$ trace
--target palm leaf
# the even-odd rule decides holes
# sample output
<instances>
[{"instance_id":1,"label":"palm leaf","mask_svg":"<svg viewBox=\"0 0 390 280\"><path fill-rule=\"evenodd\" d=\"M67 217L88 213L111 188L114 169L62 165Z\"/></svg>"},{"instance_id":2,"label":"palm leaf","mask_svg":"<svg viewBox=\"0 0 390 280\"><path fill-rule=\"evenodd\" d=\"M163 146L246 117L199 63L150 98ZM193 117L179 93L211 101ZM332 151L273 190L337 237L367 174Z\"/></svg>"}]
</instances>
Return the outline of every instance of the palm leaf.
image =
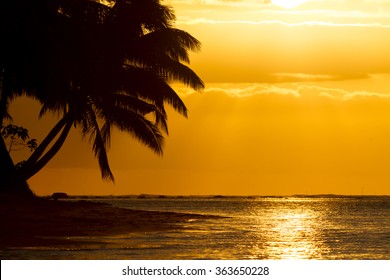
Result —
<instances>
[{"instance_id":1,"label":"palm leaf","mask_svg":"<svg viewBox=\"0 0 390 280\"><path fill-rule=\"evenodd\" d=\"M184 103L173 89L167 84L165 80L160 77L150 70L140 68L128 65L121 75L123 75L119 77L122 84L123 89L126 91L134 94L152 102L162 111L164 110L164 102L166 102L170 105L177 111L184 116L187 116L187 109Z\"/></svg>"},{"instance_id":2,"label":"palm leaf","mask_svg":"<svg viewBox=\"0 0 390 280\"><path fill-rule=\"evenodd\" d=\"M96 158L97 158L103 179L114 181L114 177L110 169L105 142L102 136L101 130L100 130L96 116L92 107L90 107L86 110L84 110L84 116L81 123L82 128L82 132L84 136L89 136L89 141L92 142L92 148Z\"/></svg>"},{"instance_id":3,"label":"palm leaf","mask_svg":"<svg viewBox=\"0 0 390 280\"><path fill-rule=\"evenodd\" d=\"M128 64L145 68L152 71L161 77L165 77L166 80L178 81L196 90L200 90L204 88L204 84L202 80L196 74L196 73L187 66L171 58L168 54L162 53L155 53L141 52L139 49L139 52L134 52L133 57L129 59Z\"/></svg>"},{"instance_id":4,"label":"palm leaf","mask_svg":"<svg viewBox=\"0 0 390 280\"><path fill-rule=\"evenodd\" d=\"M159 0L148 0L150 1L140 0L129 1L123 0L117 0L113 7L113 11L117 18L121 18L121 23L129 25L136 25L141 26L146 29L151 31L163 28L170 27L175 19L176 18L172 8L161 4Z\"/></svg>"},{"instance_id":5,"label":"palm leaf","mask_svg":"<svg viewBox=\"0 0 390 280\"><path fill-rule=\"evenodd\" d=\"M144 35L139 38L136 42L130 46L129 52L133 52L134 49L138 49L144 51L142 52L157 53L164 52L170 56L173 60L180 61L187 63L190 63L188 51L199 51L202 43L188 33L184 31L178 29L172 28L164 28Z\"/></svg>"},{"instance_id":6,"label":"palm leaf","mask_svg":"<svg viewBox=\"0 0 390 280\"><path fill-rule=\"evenodd\" d=\"M161 134L157 126L150 121L144 117L131 111L122 109L117 109L111 116L110 122L118 128L119 130L124 131L132 135L145 145L151 149L157 154L161 155L163 151L164 138Z\"/></svg>"}]
</instances>

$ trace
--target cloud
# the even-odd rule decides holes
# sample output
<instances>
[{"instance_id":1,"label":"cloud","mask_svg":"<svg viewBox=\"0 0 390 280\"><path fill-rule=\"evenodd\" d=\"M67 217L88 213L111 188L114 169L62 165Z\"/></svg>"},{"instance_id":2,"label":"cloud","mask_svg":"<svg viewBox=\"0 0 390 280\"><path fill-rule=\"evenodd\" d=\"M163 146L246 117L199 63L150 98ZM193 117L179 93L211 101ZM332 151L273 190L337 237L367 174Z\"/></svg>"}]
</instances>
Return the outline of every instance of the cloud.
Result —
<instances>
[{"instance_id":1,"label":"cloud","mask_svg":"<svg viewBox=\"0 0 390 280\"><path fill-rule=\"evenodd\" d=\"M272 3L272 0L167 0L163 1L173 5L182 4L192 5L196 4L209 5L230 5L239 3L245 5L253 5L268 4ZM357 5L366 4L370 5L377 4L389 4L390 2L389 0L342 0L344 1L336 0L306 0L307 3L314 3L318 4L323 3L333 3L347 5ZM105 1L111 1L107 0Z\"/></svg>"},{"instance_id":2,"label":"cloud","mask_svg":"<svg viewBox=\"0 0 390 280\"><path fill-rule=\"evenodd\" d=\"M240 87L235 84L233 86L225 83L225 87L214 87L206 88L205 92L222 92L232 97L245 97L257 95L272 94L286 95L290 95L296 97L301 97L298 91L294 89L283 87L275 86L271 84L253 84L243 85Z\"/></svg>"},{"instance_id":3,"label":"cloud","mask_svg":"<svg viewBox=\"0 0 390 280\"><path fill-rule=\"evenodd\" d=\"M380 92L376 91L358 90L348 90L340 88L336 88L326 87L315 85L299 85L296 89L300 96L307 96L307 93L314 94L318 96L327 97L333 99L337 99L342 101L346 101L355 99L368 98L375 98L384 99L388 100L390 97L390 93Z\"/></svg>"},{"instance_id":4,"label":"cloud","mask_svg":"<svg viewBox=\"0 0 390 280\"><path fill-rule=\"evenodd\" d=\"M192 5L211 6L234 6L232 7L241 6L249 6L253 7L255 5L257 6L266 4L270 4L273 2L270 0L172 0L170 1L172 5L189 5L194 6Z\"/></svg>"},{"instance_id":5,"label":"cloud","mask_svg":"<svg viewBox=\"0 0 390 280\"><path fill-rule=\"evenodd\" d=\"M338 27L346 27L369 28L390 28L390 24L385 24L376 22L370 23L341 23L326 21L305 21L301 22L291 23L285 21L277 20L262 20L258 21L244 20L218 20L203 18L199 18L179 17L176 24L183 25L211 24L235 24L258 25L280 25L293 27L308 26L315 26Z\"/></svg>"},{"instance_id":6,"label":"cloud","mask_svg":"<svg viewBox=\"0 0 390 280\"><path fill-rule=\"evenodd\" d=\"M371 75L366 73L352 73L335 75L327 74L322 74L300 73L272 73L267 78L267 83L289 83L310 82L314 82L337 81L355 80L360 79L367 79L371 78Z\"/></svg>"},{"instance_id":7,"label":"cloud","mask_svg":"<svg viewBox=\"0 0 390 280\"><path fill-rule=\"evenodd\" d=\"M219 83L211 83L206 86L204 93L219 93L227 95L231 97L238 98L251 97L249 96L274 94L283 95L288 95L296 97L300 97L299 93L296 89L285 87L277 86L270 84L248 83L243 84ZM180 96L187 96L197 92L182 86L177 85L174 87Z\"/></svg>"},{"instance_id":8,"label":"cloud","mask_svg":"<svg viewBox=\"0 0 390 280\"><path fill-rule=\"evenodd\" d=\"M386 99L388 99L390 98L390 94L376 92L364 91L354 91L344 94L343 99L344 100L349 100L355 98L374 97Z\"/></svg>"},{"instance_id":9,"label":"cloud","mask_svg":"<svg viewBox=\"0 0 390 280\"><path fill-rule=\"evenodd\" d=\"M330 75L318 74L319 75L314 74L298 73L276 73L273 75L280 77L294 78L306 80L326 80L333 79L334 76Z\"/></svg>"},{"instance_id":10,"label":"cloud","mask_svg":"<svg viewBox=\"0 0 390 280\"><path fill-rule=\"evenodd\" d=\"M263 95L273 95L290 96L304 100L308 98L312 99L317 97L328 98L333 100L346 101L365 98L372 98L388 100L390 99L390 93L377 91L361 90L352 90L327 86L322 86L317 84L301 83L288 83L278 84L256 83L244 83L240 84L234 83L212 83L206 85L205 94L213 94L217 93L226 95L232 98L244 98ZM197 92L183 86L175 85L174 87L178 94L183 97L191 95ZM316 77L316 75L307 75L311 78L312 76ZM306 76L305 74L295 74L299 76L301 75Z\"/></svg>"}]
</instances>

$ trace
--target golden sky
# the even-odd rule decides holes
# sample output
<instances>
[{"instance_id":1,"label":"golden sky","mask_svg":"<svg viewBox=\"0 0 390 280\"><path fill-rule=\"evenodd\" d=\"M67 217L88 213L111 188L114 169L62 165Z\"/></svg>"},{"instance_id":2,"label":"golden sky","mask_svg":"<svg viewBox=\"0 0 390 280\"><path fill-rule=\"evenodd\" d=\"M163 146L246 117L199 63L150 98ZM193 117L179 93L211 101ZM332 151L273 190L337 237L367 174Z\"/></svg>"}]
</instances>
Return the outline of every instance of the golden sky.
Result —
<instances>
[{"instance_id":1,"label":"golden sky","mask_svg":"<svg viewBox=\"0 0 390 280\"><path fill-rule=\"evenodd\" d=\"M116 180L115 184L103 183L91 149L85 141L81 144L78 132L74 131L57 157L39 174L30 180L31 188L39 195L62 191L72 194L138 194L142 193L175 195L204 194L245 195L279 195L328 193L343 194L390 194L390 0L294 0L290 1L244 0L166 0L176 11L178 28L186 30L202 42L202 51L192 55L191 66L206 83L206 89L199 94L179 85L174 85L189 108L189 118L185 119L171 110L169 116L170 134L167 138L164 157L158 157L130 137L118 132L114 135L109 157ZM12 106L15 122L21 125L36 117L38 109L20 112L22 100L16 100ZM52 122L48 118L30 129L33 137L40 138L47 131L44 124Z\"/></svg>"}]
</instances>

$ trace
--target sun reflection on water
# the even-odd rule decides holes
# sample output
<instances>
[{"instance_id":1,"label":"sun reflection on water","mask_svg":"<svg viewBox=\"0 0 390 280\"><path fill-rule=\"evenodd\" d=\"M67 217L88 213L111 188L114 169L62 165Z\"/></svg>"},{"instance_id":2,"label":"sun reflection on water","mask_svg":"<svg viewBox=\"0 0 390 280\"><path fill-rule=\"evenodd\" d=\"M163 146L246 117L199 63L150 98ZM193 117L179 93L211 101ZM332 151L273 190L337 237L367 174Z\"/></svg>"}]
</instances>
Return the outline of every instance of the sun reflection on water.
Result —
<instances>
[{"instance_id":1,"label":"sun reflection on water","mask_svg":"<svg viewBox=\"0 0 390 280\"><path fill-rule=\"evenodd\" d=\"M262 236L259 238L263 244L254 248L258 252L253 255L259 255L261 250L261 255L273 259L320 259L322 254L326 251L326 247L321 236L321 222L323 213L314 209L309 208L306 202L298 199L291 199L283 201L284 207L271 207L267 209L266 213L259 211L259 224L264 229L256 232L262 232ZM268 218L266 224L260 222L265 214Z\"/></svg>"}]
</instances>

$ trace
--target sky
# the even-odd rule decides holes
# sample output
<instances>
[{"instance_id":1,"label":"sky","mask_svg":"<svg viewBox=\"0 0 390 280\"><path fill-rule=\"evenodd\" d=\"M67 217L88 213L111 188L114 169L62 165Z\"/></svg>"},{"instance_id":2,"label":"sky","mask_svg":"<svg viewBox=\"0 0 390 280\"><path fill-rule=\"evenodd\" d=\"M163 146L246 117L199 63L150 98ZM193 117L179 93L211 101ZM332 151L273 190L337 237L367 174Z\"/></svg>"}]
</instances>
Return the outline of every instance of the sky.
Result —
<instances>
[{"instance_id":1,"label":"sky","mask_svg":"<svg viewBox=\"0 0 390 280\"><path fill-rule=\"evenodd\" d=\"M188 120L170 109L168 121L170 132L166 140L164 156L157 156L129 136L117 131L113 135L109 158L116 180L115 184L102 181L97 163L87 142L73 129L63 148L47 167L29 181L31 188L39 195L47 195L58 191L81 195L156 194L177 195L274 195L313 194L390 195L390 43L390 0L291 0L166 0L162 2L173 7L177 15L176 27L187 31L202 42L201 52L191 54L191 67L206 82L206 88L199 93L178 84L173 85L184 101L189 111ZM11 106L15 124L26 125L33 137L42 139L54 122L51 115L33 125L30 121L37 119L39 105L30 101L28 110L23 109L26 100L18 99ZM22 155L14 153L15 160Z\"/></svg>"}]
</instances>

